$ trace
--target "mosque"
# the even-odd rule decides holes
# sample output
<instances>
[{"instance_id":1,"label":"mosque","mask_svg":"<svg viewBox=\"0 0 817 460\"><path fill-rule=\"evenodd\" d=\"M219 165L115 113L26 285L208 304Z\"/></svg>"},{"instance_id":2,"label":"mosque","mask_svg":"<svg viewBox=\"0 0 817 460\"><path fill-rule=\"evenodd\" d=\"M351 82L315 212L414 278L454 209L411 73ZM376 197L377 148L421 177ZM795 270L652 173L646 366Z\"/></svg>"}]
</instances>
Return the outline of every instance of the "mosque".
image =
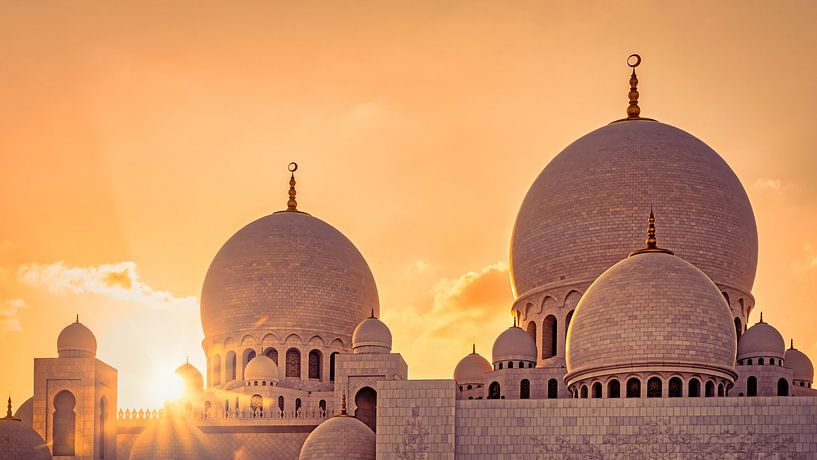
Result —
<instances>
[{"instance_id":1,"label":"mosque","mask_svg":"<svg viewBox=\"0 0 817 460\"><path fill-rule=\"evenodd\" d=\"M754 212L742 184L726 162L705 143L683 130L640 115L637 68L642 59L632 55L628 115L577 139L547 164L521 203L510 244L513 325L497 335L489 360L472 350L457 365L450 380L410 380L405 359L393 350L390 329L378 319L380 308L375 280L364 257L343 233L298 206L293 162L287 208L247 224L228 239L212 260L201 291L201 313L207 369L203 373L188 363L177 368L187 387L184 395L160 411L127 410L117 407L117 369L95 357L97 344L93 333L77 319L57 337L57 357L35 358L33 396L0 421L0 459L345 459L566 458L570 459L667 458L817 458L817 393L812 362L768 322L746 323L756 304L752 292L759 253Z\"/></svg>"}]
</instances>

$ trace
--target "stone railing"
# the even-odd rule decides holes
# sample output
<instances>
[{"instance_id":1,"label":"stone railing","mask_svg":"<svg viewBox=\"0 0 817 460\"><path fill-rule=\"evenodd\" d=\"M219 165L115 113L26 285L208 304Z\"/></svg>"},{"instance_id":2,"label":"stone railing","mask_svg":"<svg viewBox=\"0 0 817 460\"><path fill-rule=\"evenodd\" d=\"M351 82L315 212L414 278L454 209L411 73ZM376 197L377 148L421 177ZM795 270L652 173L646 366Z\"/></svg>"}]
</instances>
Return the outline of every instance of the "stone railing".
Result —
<instances>
[{"instance_id":1,"label":"stone railing","mask_svg":"<svg viewBox=\"0 0 817 460\"><path fill-rule=\"evenodd\" d=\"M282 420L322 420L332 416L321 408L311 409L302 408L296 411L281 411L276 407L270 410L253 410L249 408L228 411L220 410L212 410L204 412L196 411L187 411L187 415L199 420ZM117 423L122 426L132 425L137 426L145 425L151 421L164 417L167 413L165 409L119 409L117 416Z\"/></svg>"},{"instance_id":2,"label":"stone railing","mask_svg":"<svg viewBox=\"0 0 817 460\"><path fill-rule=\"evenodd\" d=\"M157 419L163 416L164 410L160 409L120 409L117 414L117 423L120 425L141 425L153 420Z\"/></svg>"}]
</instances>

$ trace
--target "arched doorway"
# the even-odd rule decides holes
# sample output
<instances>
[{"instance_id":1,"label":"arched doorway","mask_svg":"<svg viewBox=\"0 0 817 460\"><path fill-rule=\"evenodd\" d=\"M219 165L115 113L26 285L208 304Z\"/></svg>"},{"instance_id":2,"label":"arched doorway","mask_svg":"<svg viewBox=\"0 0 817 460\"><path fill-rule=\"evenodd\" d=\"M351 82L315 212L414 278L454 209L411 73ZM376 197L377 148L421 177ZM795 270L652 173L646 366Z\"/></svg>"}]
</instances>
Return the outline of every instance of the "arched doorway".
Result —
<instances>
[{"instance_id":1,"label":"arched doorway","mask_svg":"<svg viewBox=\"0 0 817 460\"><path fill-rule=\"evenodd\" d=\"M789 396L789 386L787 381L785 378L781 378L778 380L777 391L777 395L780 396Z\"/></svg>"},{"instance_id":2,"label":"arched doorway","mask_svg":"<svg viewBox=\"0 0 817 460\"><path fill-rule=\"evenodd\" d=\"M54 456L75 456L75 441L76 419L75 408L76 400L73 394L67 390L63 390L56 395L54 399L53 428L52 436L53 440L53 445L52 452Z\"/></svg>"},{"instance_id":3,"label":"arched doorway","mask_svg":"<svg viewBox=\"0 0 817 460\"><path fill-rule=\"evenodd\" d=\"M371 430L376 432L376 415L377 395L375 390L369 387L365 387L358 391L355 397L355 402L356 408L354 416L367 425Z\"/></svg>"}]
</instances>

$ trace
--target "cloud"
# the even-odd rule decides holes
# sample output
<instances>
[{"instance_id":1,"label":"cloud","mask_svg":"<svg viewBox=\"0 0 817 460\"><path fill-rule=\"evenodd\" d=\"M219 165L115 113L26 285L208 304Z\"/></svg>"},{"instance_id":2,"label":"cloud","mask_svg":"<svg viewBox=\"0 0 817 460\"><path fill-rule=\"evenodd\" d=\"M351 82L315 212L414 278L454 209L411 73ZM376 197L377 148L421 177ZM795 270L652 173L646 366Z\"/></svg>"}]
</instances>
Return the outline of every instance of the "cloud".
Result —
<instances>
[{"instance_id":1,"label":"cloud","mask_svg":"<svg viewBox=\"0 0 817 460\"><path fill-rule=\"evenodd\" d=\"M22 330L17 313L17 311L23 308L27 308L28 304L22 299L12 299L10 300L0 301L0 331L9 331L13 332Z\"/></svg>"},{"instance_id":2,"label":"cloud","mask_svg":"<svg viewBox=\"0 0 817 460\"><path fill-rule=\"evenodd\" d=\"M56 294L72 293L77 294L90 293L136 304L144 307L160 309L169 308L177 308L194 309L198 307L198 301L194 296L176 297L168 292L155 290L141 279L136 263L131 260L117 263L92 266L68 266L61 262L50 264L28 264L20 266L17 273L20 283L35 287L43 287Z\"/></svg>"},{"instance_id":3,"label":"cloud","mask_svg":"<svg viewBox=\"0 0 817 460\"><path fill-rule=\"evenodd\" d=\"M488 350L496 335L511 324L510 310L513 300L506 263L500 262L487 266L477 271L470 271L454 278L443 278L434 283L426 295L412 304L383 308L383 319L392 329L395 339L396 351L404 354L408 362L412 363L412 372L418 372L422 377L449 376L458 357L458 353L440 355L439 350L462 350L462 356L471 350L471 343L476 343L478 350Z\"/></svg>"}]
</instances>

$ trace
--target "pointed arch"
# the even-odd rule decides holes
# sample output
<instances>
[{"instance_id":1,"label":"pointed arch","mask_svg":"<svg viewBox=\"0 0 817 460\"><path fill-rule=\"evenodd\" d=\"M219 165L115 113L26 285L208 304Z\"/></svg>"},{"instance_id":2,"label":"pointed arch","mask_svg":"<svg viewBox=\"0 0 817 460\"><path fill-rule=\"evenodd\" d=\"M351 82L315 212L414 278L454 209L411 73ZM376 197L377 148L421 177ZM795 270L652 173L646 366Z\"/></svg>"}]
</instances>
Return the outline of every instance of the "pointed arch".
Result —
<instances>
[{"instance_id":1,"label":"pointed arch","mask_svg":"<svg viewBox=\"0 0 817 460\"><path fill-rule=\"evenodd\" d=\"M54 411L53 416L52 438L53 442L52 447L52 454L55 456L75 456L76 428L76 398L69 390L62 390L55 395L53 402Z\"/></svg>"}]
</instances>

